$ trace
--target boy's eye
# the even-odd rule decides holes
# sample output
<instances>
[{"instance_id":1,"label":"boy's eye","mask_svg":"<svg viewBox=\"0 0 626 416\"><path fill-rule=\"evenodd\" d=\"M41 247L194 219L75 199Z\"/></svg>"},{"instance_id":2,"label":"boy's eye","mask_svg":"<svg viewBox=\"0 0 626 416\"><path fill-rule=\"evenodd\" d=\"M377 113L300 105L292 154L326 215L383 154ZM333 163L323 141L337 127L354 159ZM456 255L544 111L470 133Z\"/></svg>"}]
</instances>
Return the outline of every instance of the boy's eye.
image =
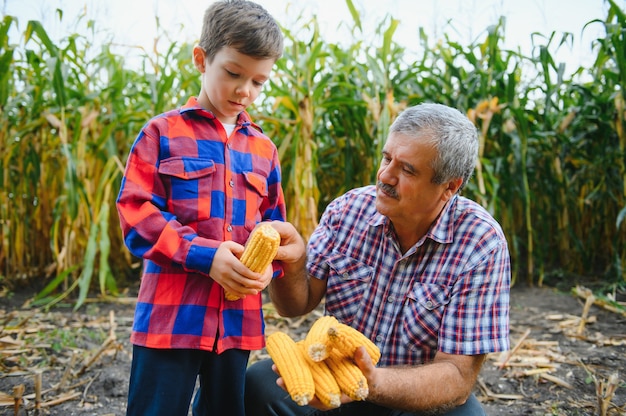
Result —
<instances>
[{"instance_id":1,"label":"boy's eye","mask_svg":"<svg viewBox=\"0 0 626 416\"><path fill-rule=\"evenodd\" d=\"M229 74L228 75L234 78L237 78L239 75L235 73L228 70L225 71Z\"/></svg>"}]
</instances>

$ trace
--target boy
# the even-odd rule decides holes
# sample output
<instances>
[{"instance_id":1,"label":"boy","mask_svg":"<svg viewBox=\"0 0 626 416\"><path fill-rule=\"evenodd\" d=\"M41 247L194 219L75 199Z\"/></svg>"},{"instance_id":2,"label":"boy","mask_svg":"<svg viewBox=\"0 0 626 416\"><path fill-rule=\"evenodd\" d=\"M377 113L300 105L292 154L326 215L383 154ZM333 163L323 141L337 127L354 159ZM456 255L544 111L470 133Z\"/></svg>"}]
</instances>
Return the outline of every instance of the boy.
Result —
<instances>
[{"instance_id":1,"label":"boy","mask_svg":"<svg viewBox=\"0 0 626 416\"><path fill-rule=\"evenodd\" d=\"M262 273L253 273L238 260L246 240L257 223L267 220L285 221L285 210L277 148L251 120L245 109L256 99L283 50L283 37L277 22L260 6L247 0L224 0L213 3L205 12L200 42L193 50L193 61L201 75L201 89L198 97L191 97L183 107L157 116L144 126L131 149L117 202L119 217L126 245L133 255L143 258L144 264L131 337L133 348L127 415L187 415L198 376L200 386L193 401L193 415L244 415L243 402L245 372L250 351L264 347L264 330L261 293L272 278L272 267ZM224 289L241 298L235 301L224 300Z\"/></svg>"}]
</instances>

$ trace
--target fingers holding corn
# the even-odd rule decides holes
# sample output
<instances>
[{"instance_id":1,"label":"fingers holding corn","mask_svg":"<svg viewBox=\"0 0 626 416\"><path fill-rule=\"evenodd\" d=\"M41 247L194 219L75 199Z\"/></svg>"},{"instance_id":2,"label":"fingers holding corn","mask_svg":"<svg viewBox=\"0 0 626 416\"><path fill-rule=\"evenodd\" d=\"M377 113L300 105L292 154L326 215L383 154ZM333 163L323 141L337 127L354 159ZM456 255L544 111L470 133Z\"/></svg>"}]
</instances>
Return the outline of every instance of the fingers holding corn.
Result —
<instances>
[{"instance_id":1,"label":"fingers holding corn","mask_svg":"<svg viewBox=\"0 0 626 416\"><path fill-rule=\"evenodd\" d=\"M264 223L255 228L249 237L240 260L247 267L252 271L256 273L266 273L266 270L274 259L280 245L281 238L279 233L268 223ZM232 301L240 299L238 295L225 290L225 296L226 300Z\"/></svg>"}]
</instances>

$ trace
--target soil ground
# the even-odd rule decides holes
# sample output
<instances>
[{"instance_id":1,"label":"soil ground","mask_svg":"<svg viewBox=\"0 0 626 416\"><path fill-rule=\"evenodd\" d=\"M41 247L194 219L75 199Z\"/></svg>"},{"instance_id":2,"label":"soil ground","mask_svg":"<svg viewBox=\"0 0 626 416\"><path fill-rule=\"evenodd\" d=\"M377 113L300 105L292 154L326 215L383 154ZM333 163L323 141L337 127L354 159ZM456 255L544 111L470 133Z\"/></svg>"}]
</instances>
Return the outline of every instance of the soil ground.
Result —
<instances>
[{"instance_id":1,"label":"soil ground","mask_svg":"<svg viewBox=\"0 0 626 416\"><path fill-rule=\"evenodd\" d=\"M511 351L489 356L480 375L475 392L489 416L515 415L626 415L626 316L622 310L608 310L592 298L548 288L532 288L515 286L511 295ZM122 416L125 412L131 349L128 339L132 322L133 302L132 292L125 301L90 303L74 312L71 307L59 307L46 311L27 307L32 294L16 294L0 298L0 415ZM320 314L318 310L298 319L279 318L268 303L265 315L268 332L278 329L291 332L295 339L301 339L312 323ZM265 351L252 353L251 361L266 357ZM624 302L624 294L617 293L618 300ZM17 409L14 397L20 398Z\"/></svg>"}]
</instances>

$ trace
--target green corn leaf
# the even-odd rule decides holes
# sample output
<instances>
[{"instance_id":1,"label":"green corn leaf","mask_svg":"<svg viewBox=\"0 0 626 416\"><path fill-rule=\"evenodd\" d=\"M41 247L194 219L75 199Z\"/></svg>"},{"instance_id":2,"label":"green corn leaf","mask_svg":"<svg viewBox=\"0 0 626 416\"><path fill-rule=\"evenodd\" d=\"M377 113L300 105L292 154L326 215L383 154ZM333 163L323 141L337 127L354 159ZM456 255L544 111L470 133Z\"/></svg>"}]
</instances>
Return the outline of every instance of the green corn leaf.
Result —
<instances>
[{"instance_id":1,"label":"green corn leaf","mask_svg":"<svg viewBox=\"0 0 626 416\"><path fill-rule=\"evenodd\" d=\"M78 268L78 265L75 265L65 270L60 273L43 288L34 298L35 301L40 301L46 298L64 282L68 277L70 275Z\"/></svg>"}]
</instances>

